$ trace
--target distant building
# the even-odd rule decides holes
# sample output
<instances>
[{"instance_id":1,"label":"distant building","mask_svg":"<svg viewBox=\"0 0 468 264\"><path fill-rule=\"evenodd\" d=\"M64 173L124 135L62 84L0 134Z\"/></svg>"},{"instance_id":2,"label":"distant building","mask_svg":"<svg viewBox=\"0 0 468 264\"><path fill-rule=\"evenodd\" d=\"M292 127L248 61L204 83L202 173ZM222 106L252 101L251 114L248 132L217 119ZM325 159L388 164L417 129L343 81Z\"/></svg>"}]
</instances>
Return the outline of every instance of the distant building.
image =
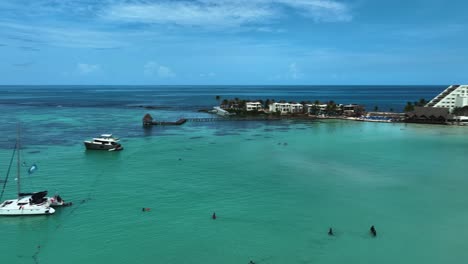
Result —
<instances>
[{"instance_id":1,"label":"distant building","mask_svg":"<svg viewBox=\"0 0 468 264\"><path fill-rule=\"evenodd\" d=\"M246 102L245 107L246 111L255 111L253 110L259 111L263 111L263 107L261 103L259 102Z\"/></svg>"},{"instance_id":2,"label":"distant building","mask_svg":"<svg viewBox=\"0 0 468 264\"><path fill-rule=\"evenodd\" d=\"M143 117L142 122L144 127L145 126L152 125L153 121L153 120L152 116L148 113Z\"/></svg>"},{"instance_id":3,"label":"distant building","mask_svg":"<svg viewBox=\"0 0 468 264\"><path fill-rule=\"evenodd\" d=\"M451 85L438 95L426 104L426 107L436 107L447 108L452 110L456 107L461 107L468 106L468 85Z\"/></svg>"},{"instance_id":4,"label":"distant building","mask_svg":"<svg viewBox=\"0 0 468 264\"><path fill-rule=\"evenodd\" d=\"M360 114L360 113L364 112L364 110L363 106L356 104L348 104L342 106L343 114L347 116L355 116L356 114Z\"/></svg>"},{"instance_id":5,"label":"distant building","mask_svg":"<svg viewBox=\"0 0 468 264\"><path fill-rule=\"evenodd\" d=\"M309 114L317 114L321 113L325 111L327 107L327 104L306 104L304 105L305 109L305 112Z\"/></svg>"},{"instance_id":6,"label":"distant building","mask_svg":"<svg viewBox=\"0 0 468 264\"><path fill-rule=\"evenodd\" d=\"M225 116L234 115L225 110L220 107L216 106L217 107L213 107L213 110L211 112L221 116Z\"/></svg>"},{"instance_id":7,"label":"distant building","mask_svg":"<svg viewBox=\"0 0 468 264\"><path fill-rule=\"evenodd\" d=\"M291 104L289 103L278 103L276 102L269 105L269 111L272 112L279 112L282 114L286 114L291 113Z\"/></svg>"},{"instance_id":8,"label":"distant building","mask_svg":"<svg viewBox=\"0 0 468 264\"><path fill-rule=\"evenodd\" d=\"M441 107L421 107L415 106L414 111L406 113L406 122L417 123L441 124L445 124L448 122L454 121L454 116L449 113L449 108Z\"/></svg>"},{"instance_id":9,"label":"distant building","mask_svg":"<svg viewBox=\"0 0 468 264\"><path fill-rule=\"evenodd\" d=\"M291 103L290 106L290 112L293 113L303 113L303 108L304 108L302 104L298 103Z\"/></svg>"},{"instance_id":10,"label":"distant building","mask_svg":"<svg viewBox=\"0 0 468 264\"><path fill-rule=\"evenodd\" d=\"M272 112L278 112L282 114L301 113L305 112L304 111L304 107L302 104L298 103L282 103L274 102L276 103L271 103L269 106L269 111Z\"/></svg>"}]
</instances>

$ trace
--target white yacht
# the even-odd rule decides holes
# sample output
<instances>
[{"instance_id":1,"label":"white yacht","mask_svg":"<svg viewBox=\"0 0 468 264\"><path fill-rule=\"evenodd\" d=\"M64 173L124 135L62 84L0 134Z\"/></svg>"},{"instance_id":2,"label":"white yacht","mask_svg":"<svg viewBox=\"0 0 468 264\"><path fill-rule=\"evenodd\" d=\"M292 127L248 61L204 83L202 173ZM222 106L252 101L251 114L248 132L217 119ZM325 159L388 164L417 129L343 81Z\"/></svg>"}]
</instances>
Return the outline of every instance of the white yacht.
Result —
<instances>
[{"instance_id":1,"label":"white yacht","mask_svg":"<svg viewBox=\"0 0 468 264\"><path fill-rule=\"evenodd\" d=\"M123 146L119 143L119 139L115 137L114 138L112 134L102 134L100 137L94 138L90 141L84 141L84 142L86 149L93 150L101 150L114 151L118 151L123 150Z\"/></svg>"},{"instance_id":2,"label":"white yacht","mask_svg":"<svg viewBox=\"0 0 468 264\"><path fill-rule=\"evenodd\" d=\"M11 216L34 215L46 215L53 214L56 210L50 206L49 198L46 197L47 191L32 193L27 194L21 193L21 177L20 173L21 169L20 162L20 153L19 126L18 128L18 137L16 143L15 150L17 158L17 178L16 178L18 198L16 199L11 199L7 200L0 204L0 216ZM0 196L3 196L4 189L3 189ZM10 167L12 165L10 162ZM5 182L8 180L6 178ZM8 173L7 176L8 179Z\"/></svg>"}]
</instances>

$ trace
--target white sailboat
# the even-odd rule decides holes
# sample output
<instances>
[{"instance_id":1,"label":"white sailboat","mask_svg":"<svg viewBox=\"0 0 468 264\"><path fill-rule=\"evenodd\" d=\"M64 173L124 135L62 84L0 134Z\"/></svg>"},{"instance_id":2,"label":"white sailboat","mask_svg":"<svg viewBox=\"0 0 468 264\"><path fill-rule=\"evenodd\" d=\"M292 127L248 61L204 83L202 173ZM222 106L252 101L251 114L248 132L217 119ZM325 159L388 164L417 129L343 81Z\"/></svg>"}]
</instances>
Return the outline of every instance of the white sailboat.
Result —
<instances>
[{"instance_id":1,"label":"white sailboat","mask_svg":"<svg viewBox=\"0 0 468 264\"><path fill-rule=\"evenodd\" d=\"M46 215L53 214L56 210L50 206L49 198L46 197L47 191L28 194L21 193L21 186L20 163L20 140L19 125L18 128L18 135L16 143L15 150L17 157L17 187L18 199L13 199L7 200L0 204L0 216L11 216L34 215Z\"/></svg>"}]
</instances>

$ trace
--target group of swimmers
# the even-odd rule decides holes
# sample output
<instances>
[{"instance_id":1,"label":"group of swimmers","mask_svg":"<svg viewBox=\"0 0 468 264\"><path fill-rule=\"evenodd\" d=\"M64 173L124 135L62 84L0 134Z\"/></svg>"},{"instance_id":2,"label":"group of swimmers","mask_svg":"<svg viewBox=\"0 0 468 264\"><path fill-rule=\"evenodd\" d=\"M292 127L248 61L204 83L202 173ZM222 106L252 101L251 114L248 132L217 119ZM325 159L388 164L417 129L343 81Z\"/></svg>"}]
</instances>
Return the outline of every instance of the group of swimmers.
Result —
<instances>
[{"instance_id":1,"label":"group of swimmers","mask_svg":"<svg viewBox=\"0 0 468 264\"><path fill-rule=\"evenodd\" d=\"M369 231L372 237L376 237L377 236L377 232L373 224L370 228L370 231ZM333 230L330 226L328 233L329 236L334 236ZM251 260L250 260L248 264L255 264L255 262ZM216 220L216 216L214 212L212 217L214 221L215 218Z\"/></svg>"},{"instance_id":2,"label":"group of swimmers","mask_svg":"<svg viewBox=\"0 0 468 264\"><path fill-rule=\"evenodd\" d=\"M371 236L375 237L377 236L377 232L373 224L370 228L370 232ZM329 236L334 236L333 230L330 226L328 233Z\"/></svg>"},{"instance_id":3,"label":"group of swimmers","mask_svg":"<svg viewBox=\"0 0 468 264\"><path fill-rule=\"evenodd\" d=\"M371 236L375 237L377 236L377 232L373 224L370 228L370 232ZM330 226L328 233L329 236L334 236L333 230ZM217 217L215 212L213 212L212 217L213 220L216 220Z\"/></svg>"}]
</instances>

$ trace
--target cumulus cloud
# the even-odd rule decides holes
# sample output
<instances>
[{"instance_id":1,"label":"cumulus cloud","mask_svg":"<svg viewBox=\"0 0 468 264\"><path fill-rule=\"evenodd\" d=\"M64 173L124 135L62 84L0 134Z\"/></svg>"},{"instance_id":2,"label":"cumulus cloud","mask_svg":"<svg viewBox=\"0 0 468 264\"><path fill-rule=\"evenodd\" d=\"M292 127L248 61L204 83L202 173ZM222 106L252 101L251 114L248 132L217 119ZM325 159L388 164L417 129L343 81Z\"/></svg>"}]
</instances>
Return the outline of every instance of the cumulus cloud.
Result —
<instances>
[{"instance_id":1,"label":"cumulus cloud","mask_svg":"<svg viewBox=\"0 0 468 264\"><path fill-rule=\"evenodd\" d=\"M194 1L171 1L149 2L125 2L112 5L101 13L101 17L110 20L124 22L154 24L170 24L184 26L217 27L228 27L252 24L260 24L269 23L281 17L290 15L296 13L312 18L316 21L330 22L337 21L350 21L352 17L348 6L335 0L224 0L196 0Z\"/></svg>"},{"instance_id":2,"label":"cumulus cloud","mask_svg":"<svg viewBox=\"0 0 468 264\"><path fill-rule=\"evenodd\" d=\"M85 75L100 71L100 65L96 64L90 64L82 63L78 63L77 65L77 69L78 73Z\"/></svg>"},{"instance_id":3,"label":"cumulus cloud","mask_svg":"<svg viewBox=\"0 0 468 264\"><path fill-rule=\"evenodd\" d=\"M160 78L172 78L176 76L176 74L168 67L163 65L157 64L159 63L152 61L148 61L144 66L144 74L148 76L156 76Z\"/></svg>"}]
</instances>

